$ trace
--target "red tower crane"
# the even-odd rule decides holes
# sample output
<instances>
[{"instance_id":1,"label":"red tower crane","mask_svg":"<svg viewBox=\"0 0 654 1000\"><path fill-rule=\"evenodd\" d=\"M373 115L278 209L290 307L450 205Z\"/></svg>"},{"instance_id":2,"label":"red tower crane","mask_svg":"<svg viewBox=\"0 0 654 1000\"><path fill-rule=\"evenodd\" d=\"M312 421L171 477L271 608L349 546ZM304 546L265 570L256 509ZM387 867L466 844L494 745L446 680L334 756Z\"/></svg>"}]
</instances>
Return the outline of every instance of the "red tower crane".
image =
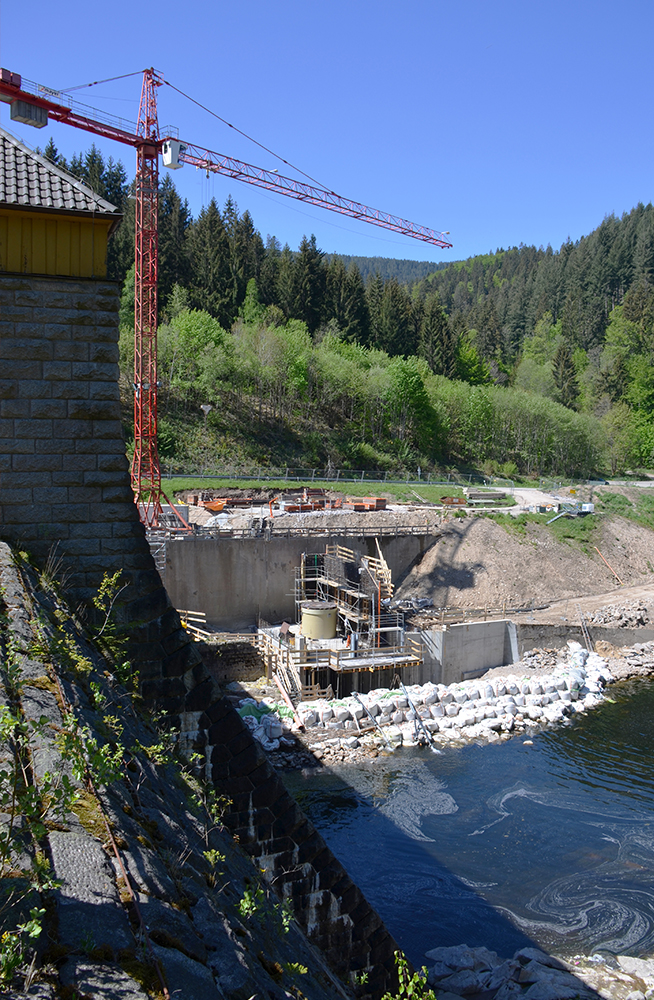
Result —
<instances>
[{"instance_id":1,"label":"red tower crane","mask_svg":"<svg viewBox=\"0 0 654 1000\"><path fill-rule=\"evenodd\" d=\"M137 126L78 103L66 94L23 79L17 74L0 68L0 101L10 104L12 120L40 128L53 120L135 147L137 155L135 191L135 309L134 418L135 447L131 471L132 485L143 523L148 528L158 527L164 498L157 446L157 375L158 179L159 154L163 152L164 164L174 169L185 163L267 189L444 248L453 246L443 234L341 197L334 193L181 141L170 129L162 136L158 124L156 89L164 83L162 75L151 68L144 71Z\"/></svg>"}]
</instances>

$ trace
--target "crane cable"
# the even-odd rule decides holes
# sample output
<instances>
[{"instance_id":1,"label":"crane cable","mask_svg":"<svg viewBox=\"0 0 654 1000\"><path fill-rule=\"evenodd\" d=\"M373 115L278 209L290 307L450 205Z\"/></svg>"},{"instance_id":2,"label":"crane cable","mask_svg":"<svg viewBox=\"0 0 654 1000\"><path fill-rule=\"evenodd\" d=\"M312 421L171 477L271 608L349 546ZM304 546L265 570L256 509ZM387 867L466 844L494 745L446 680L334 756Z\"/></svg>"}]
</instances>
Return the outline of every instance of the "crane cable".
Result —
<instances>
[{"instance_id":1,"label":"crane cable","mask_svg":"<svg viewBox=\"0 0 654 1000\"><path fill-rule=\"evenodd\" d=\"M227 121L209 108L199 102L176 87L167 80L163 80L165 84L206 112L237 132L250 141L308 179L322 188L327 192L331 194L336 194L331 189L313 177L291 163L237 127Z\"/></svg>"},{"instance_id":2,"label":"crane cable","mask_svg":"<svg viewBox=\"0 0 654 1000\"><path fill-rule=\"evenodd\" d=\"M105 83L123 79L134 76L141 75L144 71L141 70L106 79L72 87L59 89L61 93L69 93L73 91L79 90Z\"/></svg>"},{"instance_id":3,"label":"crane cable","mask_svg":"<svg viewBox=\"0 0 654 1000\"><path fill-rule=\"evenodd\" d=\"M320 187L330 194L336 195L331 189L315 178L302 170L228 121L166 80L162 81L173 90L247 139L283 163ZM140 75L145 71L136 71L130 73L85 84L61 89L60 93L69 93L86 88L135 76Z\"/></svg>"}]
</instances>

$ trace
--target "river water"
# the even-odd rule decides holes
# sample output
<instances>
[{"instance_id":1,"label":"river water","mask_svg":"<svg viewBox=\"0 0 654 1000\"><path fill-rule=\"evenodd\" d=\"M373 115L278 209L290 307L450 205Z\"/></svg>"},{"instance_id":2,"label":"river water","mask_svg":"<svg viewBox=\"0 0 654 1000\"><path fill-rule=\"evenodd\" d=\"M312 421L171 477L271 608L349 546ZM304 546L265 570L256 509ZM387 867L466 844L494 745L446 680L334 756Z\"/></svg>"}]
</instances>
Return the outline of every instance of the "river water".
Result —
<instances>
[{"instance_id":1,"label":"river water","mask_svg":"<svg viewBox=\"0 0 654 1000\"><path fill-rule=\"evenodd\" d=\"M654 951L654 682L638 680L610 687L603 705L566 725L500 743L447 748L437 755L428 749L406 748L363 764L285 775L286 784L378 912L400 946L414 963L423 964L425 950L442 945L488 946L506 957L528 942L560 955L589 954L598 950L637 956Z\"/></svg>"}]
</instances>

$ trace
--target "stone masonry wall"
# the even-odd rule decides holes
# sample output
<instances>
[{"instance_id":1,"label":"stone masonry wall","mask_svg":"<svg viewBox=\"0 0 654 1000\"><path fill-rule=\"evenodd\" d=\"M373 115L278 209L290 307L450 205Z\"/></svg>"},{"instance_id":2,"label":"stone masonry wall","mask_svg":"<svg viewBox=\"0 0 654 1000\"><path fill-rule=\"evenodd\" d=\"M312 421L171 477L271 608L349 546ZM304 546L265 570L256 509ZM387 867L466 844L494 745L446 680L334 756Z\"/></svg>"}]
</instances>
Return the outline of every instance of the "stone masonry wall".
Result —
<instances>
[{"instance_id":1,"label":"stone masonry wall","mask_svg":"<svg viewBox=\"0 0 654 1000\"><path fill-rule=\"evenodd\" d=\"M118 379L118 327L119 287L117 282L2 274L0 278L0 538L28 551L40 565L59 562L70 598L75 604L89 600L105 574L121 570L126 588L121 595L121 614L131 623L132 657L138 662L145 687L156 679L158 697L176 700L186 691L182 676L198 662L198 654L189 643L157 573L133 499L121 425Z\"/></svg>"},{"instance_id":2,"label":"stone masonry wall","mask_svg":"<svg viewBox=\"0 0 654 1000\"><path fill-rule=\"evenodd\" d=\"M200 648L203 661L210 675L220 684L224 684L235 681L252 681L266 675L266 665L259 651L250 642L242 641L239 642L202 643Z\"/></svg>"}]
</instances>

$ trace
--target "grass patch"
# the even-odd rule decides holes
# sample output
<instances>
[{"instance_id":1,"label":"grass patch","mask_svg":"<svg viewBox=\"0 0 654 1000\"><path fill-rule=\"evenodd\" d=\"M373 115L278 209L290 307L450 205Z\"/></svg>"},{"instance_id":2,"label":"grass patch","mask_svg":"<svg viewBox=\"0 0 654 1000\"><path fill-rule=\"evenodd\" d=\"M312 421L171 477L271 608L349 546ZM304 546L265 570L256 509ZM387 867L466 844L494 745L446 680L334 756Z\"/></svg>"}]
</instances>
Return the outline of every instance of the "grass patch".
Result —
<instances>
[{"instance_id":1,"label":"grass patch","mask_svg":"<svg viewBox=\"0 0 654 1000\"><path fill-rule=\"evenodd\" d=\"M620 493L605 493L598 497L595 508L602 513L621 516L633 521L649 529L654 530L654 490L644 489L635 503Z\"/></svg>"}]
</instances>

